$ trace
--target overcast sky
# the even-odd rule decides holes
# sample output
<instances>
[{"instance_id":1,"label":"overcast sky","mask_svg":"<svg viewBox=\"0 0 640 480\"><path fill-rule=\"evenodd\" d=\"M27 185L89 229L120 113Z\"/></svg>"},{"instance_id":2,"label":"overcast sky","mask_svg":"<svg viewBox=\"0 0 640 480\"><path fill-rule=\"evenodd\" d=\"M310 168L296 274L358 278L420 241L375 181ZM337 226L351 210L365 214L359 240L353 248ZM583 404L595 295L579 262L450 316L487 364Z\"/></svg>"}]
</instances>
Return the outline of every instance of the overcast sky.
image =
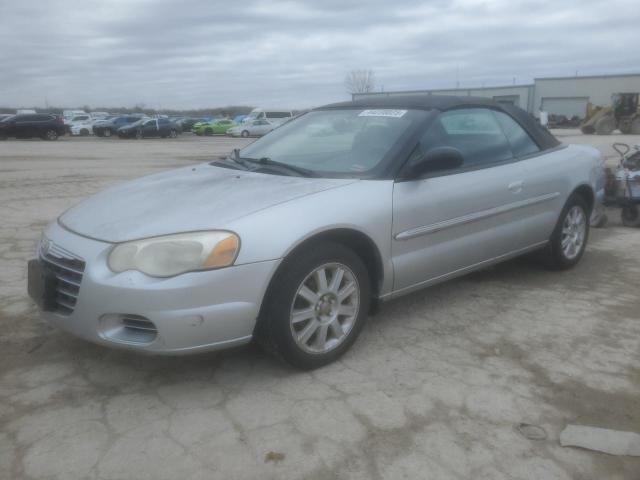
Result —
<instances>
[{"instance_id":1,"label":"overcast sky","mask_svg":"<svg viewBox=\"0 0 640 480\"><path fill-rule=\"evenodd\" d=\"M458 74L461 87L531 82L533 77L640 71L640 10L637 0L533 0L437 0L433 1L369 0L266 1L130 0L81 1L71 0L26 1L0 0L0 106L54 106L132 106L140 102L155 108L197 108L239 104L259 106L301 108L347 99L343 77L352 69L372 69L376 75L376 88L388 90L453 87Z\"/></svg>"}]
</instances>

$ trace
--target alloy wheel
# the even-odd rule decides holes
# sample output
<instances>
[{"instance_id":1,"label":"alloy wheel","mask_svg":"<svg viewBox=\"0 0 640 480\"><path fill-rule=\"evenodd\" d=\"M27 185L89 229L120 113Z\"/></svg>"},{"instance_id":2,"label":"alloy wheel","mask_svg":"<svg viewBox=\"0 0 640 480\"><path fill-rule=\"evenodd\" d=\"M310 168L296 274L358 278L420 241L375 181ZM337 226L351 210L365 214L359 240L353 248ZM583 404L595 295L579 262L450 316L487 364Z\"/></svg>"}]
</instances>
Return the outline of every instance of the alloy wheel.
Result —
<instances>
[{"instance_id":1,"label":"alloy wheel","mask_svg":"<svg viewBox=\"0 0 640 480\"><path fill-rule=\"evenodd\" d=\"M294 341L302 350L311 353L326 353L334 349L344 342L356 322L360 306L360 287L354 273L345 265L338 263L330 263L319 266L306 277L297 289L290 312L290 326Z\"/></svg>"},{"instance_id":2,"label":"alloy wheel","mask_svg":"<svg viewBox=\"0 0 640 480\"><path fill-rule=\"evenodd\" d=\"M568 260L572 260L579 255L583 247L586 235L586 215L581 207L576 205L570 209L565 217L562 228L561 246L564 255Z\"/></svg>"}]
</instances>

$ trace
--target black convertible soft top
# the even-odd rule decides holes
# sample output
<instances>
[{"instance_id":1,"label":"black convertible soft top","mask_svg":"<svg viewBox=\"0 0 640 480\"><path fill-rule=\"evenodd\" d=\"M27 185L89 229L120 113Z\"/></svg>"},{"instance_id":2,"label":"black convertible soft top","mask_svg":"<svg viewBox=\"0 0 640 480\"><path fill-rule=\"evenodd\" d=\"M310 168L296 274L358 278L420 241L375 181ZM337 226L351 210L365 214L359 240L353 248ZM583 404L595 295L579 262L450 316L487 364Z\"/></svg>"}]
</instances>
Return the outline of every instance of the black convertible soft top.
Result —
<instances>
[{"instance_id":1,"label":"black convertible soft top","mask_svg":"<svg viewBox=\"0 0 640 480\"><path fill-rule=\"evenodd\" d=\"M541 126L533 116L520 108L512 105L505 105L488 98L465 96L453 96L422 94L412 95L378 95L361 98L350 101L331 104L318 108L319 110L353 108L384 108L433 110L444 111L461 108L483 107L501 111L511 116L528 132L542 150L546 150L557 147L560 143L545 127Z\"/></svg>"}]
</instances>

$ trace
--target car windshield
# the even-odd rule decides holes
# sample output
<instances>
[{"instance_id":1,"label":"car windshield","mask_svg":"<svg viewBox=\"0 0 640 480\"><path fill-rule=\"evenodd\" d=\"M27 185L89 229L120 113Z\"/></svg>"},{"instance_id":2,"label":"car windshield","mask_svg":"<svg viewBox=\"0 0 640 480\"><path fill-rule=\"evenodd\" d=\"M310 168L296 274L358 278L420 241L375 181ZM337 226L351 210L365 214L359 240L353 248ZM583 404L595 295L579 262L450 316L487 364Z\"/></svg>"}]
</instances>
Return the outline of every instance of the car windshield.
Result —
<instances>
[{"instance_id":1,"label":"car windshield","mask_svg":"<svg viewBox=\"0 0 640 480\"><path fill-rule=\"evenodd\" d=\"M312 111L285 124L238 152L241 158L260 159L266 158L281 163L310 170L320 175L335 176L363 176L378 166L404 133L426 118L429 112L418 110L388 109L337 109Z\"/></svg>"}]
</instances>

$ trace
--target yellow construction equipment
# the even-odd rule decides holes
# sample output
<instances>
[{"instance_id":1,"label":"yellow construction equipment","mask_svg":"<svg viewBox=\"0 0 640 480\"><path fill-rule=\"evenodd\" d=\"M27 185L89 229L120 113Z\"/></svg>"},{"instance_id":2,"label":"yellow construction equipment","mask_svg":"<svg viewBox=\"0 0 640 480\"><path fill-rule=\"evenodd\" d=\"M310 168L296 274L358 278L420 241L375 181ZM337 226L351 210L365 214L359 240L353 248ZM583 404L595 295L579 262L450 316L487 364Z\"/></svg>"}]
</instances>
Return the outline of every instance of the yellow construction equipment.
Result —
<instances>
[{"instance_id":1,"label":"yellow construction equipment","mask_svg":"<svg viewBox=\"0 0 640 480\"><path fill-rule=\"evenodd\" d=\"M593 107L590 103L588 107L587 117L581 126L582 133L591 134L606 135L610 134L617 128L624 134L640 134L640 112L638 108L639 93L617 93L612 96L612 106L602 107Z\"/></svg>"}]
</instances>

